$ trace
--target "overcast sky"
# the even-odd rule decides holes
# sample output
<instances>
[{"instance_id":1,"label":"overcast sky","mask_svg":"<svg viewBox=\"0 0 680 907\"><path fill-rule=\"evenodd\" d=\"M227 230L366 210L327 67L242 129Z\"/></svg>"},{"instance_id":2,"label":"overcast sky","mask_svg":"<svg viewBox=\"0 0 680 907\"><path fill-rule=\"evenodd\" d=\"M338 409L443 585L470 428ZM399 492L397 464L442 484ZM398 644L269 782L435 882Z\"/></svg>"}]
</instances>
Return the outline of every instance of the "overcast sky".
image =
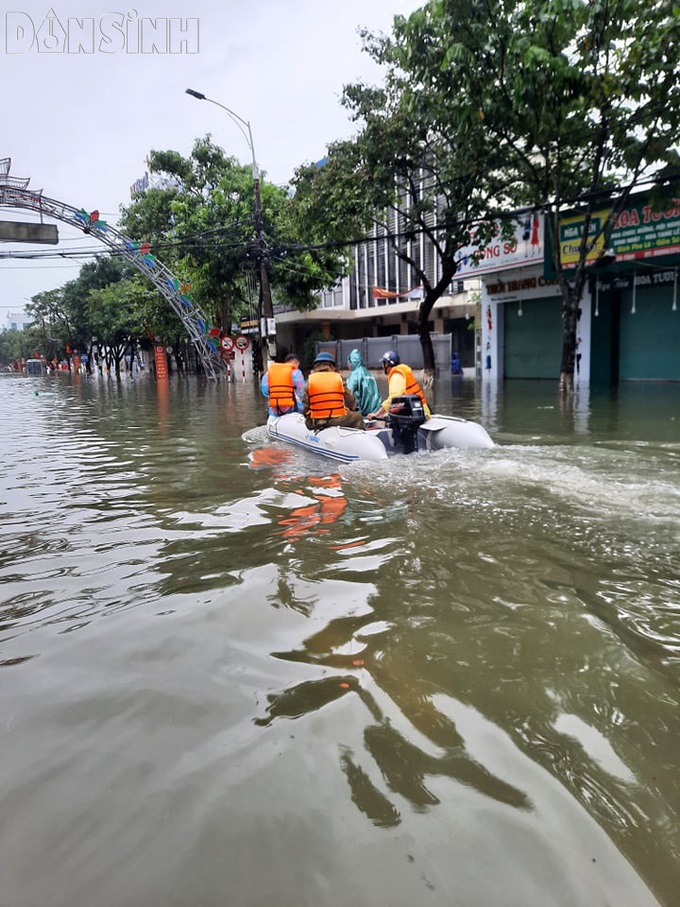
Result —
<instances>
[{"instance_id":1,"label":"overcast sky","mask_svg":"<svg viewBox=\"0 0 680 907\"><path fill-rule=\"evenodd\" d=\"M135 7L79 0L53 4L21 0L1 9L0 80L2 91L0 158L12 158L11 176L30 177L29 189L42 189L45 196L91 211L97 209L103 219L115 224L120 205L130 203L129 186L144 174L147 151L174 149L187 156L195 138L209 133L227 152L248 164L251 155L244 137L220 108L187 96L184 89L191 87L229 107L251 124L257 162L270 180L286 184L298 164L322 159L327 143L352 134L352 126L338 101L344 85L360 78L376 83L381 74L361 48L358 27L389 33L394 14L407 15L423 4L422 0L224 0L221 4L204 0L141 0ZM78 275L79 263L57 259L44 262L0 259L0 329L9 309L20 310L32 295L61 285ZM149 53L148 29L140 28L139 20L175 19L185 30L185 52ZM59 247L0 243L0 254L13 250L65 250L93 242L68 226L58 222ZM70 52L78 35L69 19L82 19L83 34L95 34L95 53ZM11 208L1 208L1 220L35 220L33 216ZM72 46L64 48L64 32Z\"/></svg>"}]
</instances>

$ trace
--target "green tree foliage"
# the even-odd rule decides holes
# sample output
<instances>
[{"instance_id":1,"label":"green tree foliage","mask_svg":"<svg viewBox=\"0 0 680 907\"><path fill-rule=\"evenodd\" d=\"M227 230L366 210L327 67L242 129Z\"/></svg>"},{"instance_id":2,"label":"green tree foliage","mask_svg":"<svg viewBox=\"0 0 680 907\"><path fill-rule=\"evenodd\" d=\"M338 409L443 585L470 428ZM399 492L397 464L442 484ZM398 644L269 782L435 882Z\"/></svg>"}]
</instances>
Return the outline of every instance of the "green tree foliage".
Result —
<instances>
[{"instance_id":1,"label":"green tree foliage","mask_svg":"<svg viewBox=\"0 0 680 907\"><path fill-rule=\"evenodd\" d=\"M254 278L260 249L254 216L255 208L254 184L251 169L226 156L208 137L196 140L190 156L186 158L174 151L152 151L149 156L150 170L176 182L177 188L151 190L137 197L122 213L122 228L131 238L151 242L154 253L180 276L190 282L192 295L216 323L228 330L233 319L252 313ZM327 252L315 254L301 247L290 200L285 190L261 179L260 190L264 237L272 288L278 302L302 309L313 307L313 292L333 282L340 271L338 256Z\"/></svg>"},{"instance_id":2,"label":"green tree foliage","mask_svg":"<svg viewBox=\"0 0 680 907\"><path fill-rule=\"evenodd\" d=\"M587 277L586 258L601 235L590 226L594 211L610 206L614 213L624 208L632 189L643 181L678 172L677 138L680 107L679 65L680 21L675 3L665 0L533 0L433 0L407 19L397 19L388 47L396 49L412 84L428 105L438 128L461 137L477 133L481 123L488 140L499 149L498 166L509 179L505 201L512 206L529 205L544 208L562 295L563 342L560 387L568 391L573 387L577 312ZM565 272L559 257L559 216L577 203L585 223L577 267ZM604 219L605 242L613 221Z\"/></svg>"},{"instance_id":3,"label":"green tree foliage","mask_svg":"<svg viewBox=\"0 0 680 907\"><path fill-rule=\"evenodd\" d=\"M649 177L663 177L678 171L677 141L680 91L678 58L680 18L672 0L516 0L431 0L407 18L396 16L390 36L365 35L366 49L383 68L386 86L379 90L356 84L345 89L344 102L360 128L354 140L331 144L326 166L298 170L297 195L311 225L325 224L327 237L343 242L361 236L368 225L377 221L392 239L398 255L412 264L426 291L418 313L426 366L432 362L426 332L428 314L454 275L457 244L482 245L488 238L483 224L524 206L545 209L562 294L563 344L560 386L569 391L573 385L577 314L587 275L586 258L600 237L590 226L595 211L608 206L615 212L623 208L633 188ZM564 271L557 252L559 216L577 203L586 223L577 268ZM432 244L439 262L435 285L407 240L423 233ZM603 231L611 229L612 220L604 219ZM399 215L390 225L389 211Z\"/></svg>"},{"instance_id":4,"label":"green tree foliage","mask_svg":"<svg viewBox=\"0 0 680 907\"><path fill-rule=\"evenodd\" d=\"M27 307L27 311L30 315L32 324L30 329L35 338L35 344L48 361L55 359L59 360L64 357L68 340L72 333L68 313L63 303L64 287L36 294Z\"/></svg>"},{"instance_id":5,"label":"green tree foliage","mask_svg":"<svg viewBox=\"0 0 680 907\"><path fill-rule=\"evenodd\" d=\"M155 336L149 326L157 316L159 302L157 292L139 275L123 277L120 281L90 291L86 308L86 313L89 326L99 343L106 351L109 373L114 372L119 378L121 362L126 354L133 355L138 339L147 335Z\"/></svg>"},{"instance_id":6,"label":"green tree foliage","mask_svg":"<svg viewBox=\"0 0 680 907\"><path fill-rule=\"evenodd\" d=\"M296 230L295 213L287 191L261 180L259 185L263 216L263 234L256 231L254 185L251 169L225 156L208 138L197 140L189 159L173 151L151 152L150 170L168 178L168 188L147 190L123 210L121 228L130 238L151 243L155 255L183 281L189 283L192 296L213 321L229 330L234 319L251 312L257 295L256 264L264 243L271 280L279 301L302 309L313 307L315 291L335 280L340 271L339 256L332 252L318 252L301 247ZM60 359L69 350L92 353L92 338L111 356L110 371L119 373L123 355L142 339L159 336L172 344L180 360L187 340L184 329L160 293L127 260L103 254L82 267L78 277L58 289L36 295L28 307L35 326L22 334L22 341ZM4 345L10 355L13 348L12 337Z\"/></svg>"},{"instance_id":7,"label":"green tree foliage","mask_svg":"<svg viewBox=\"0 0 680 907\"><path fill-rule=\"evenodd\" d=\"M21 330L2 330L0 333L0 365L4 367L13 366L16 361L26 357L30 344L26 337L26 332Z\"/></svg>"},{"instance_id":8,"label":"green tree foliage","mask_svg":"<svg viewBox=\"0 0 680 907\"><path fill-rule=\"evenodd\" d=\"M501 204L507 197L507 175L500 168L499 148L489 137L479 116L471 119L464 129L452 130L445 114L451 101L422 91L422 85L412 78L412 54L429 53L428 47L413 48L405 38L406 20L396 19L392 38L365 35L366 49L386 70L385 86L379 89L356 83L345 88L343 101L360 129L353 139L331 144L323 167L299 167L294 180L301 219L315 235L324 234L329 241L350 243L364 236L368 228L377 227L377 236L386 237L396 255L410 265L425 293L418 309L418 330L423 350L426 384L434 377L434 355L427 322L435 302L447 292L458 266L458 250L461 245L483 245L490 239ZM435 255L436 267L421 256L420 242L422 235Z\"/></svg>"},{"instance_id":9,"label":"green tree foliage","mask_svg":"<svg viewBox=\"0 0 680 907\"><path fill-rule=\"evenodd\" d=\"M116 258L105 254L92 261L83 265L77 278L56 289L36 294L27 308L33 323L32 332L48 359L65 355L67 348L83 352L90 350L91 338L99 332L93 325L90 315L90 299L92 293L117 283L130 273L131 269Z\"/></svg>"},{"instance_id":10,"label":"green tree foliage","mask_svg":"<svg viewBox=\"0 0 680 907\"><path fill-rule=\"evenodd\" d=\"M139 340L158 336L177 336L177 320L166 304L164 299L149 282L125 261L106 255L84 265L76 279L59 288L37 294L27 307L33 323L26 338L50 360L63 357L69 350L88 353L92 362L92 340L96 337L99 348L108 348L110 371L119 374L122 358L127 350L132 351Z\"/></svg>"}]
</instances>

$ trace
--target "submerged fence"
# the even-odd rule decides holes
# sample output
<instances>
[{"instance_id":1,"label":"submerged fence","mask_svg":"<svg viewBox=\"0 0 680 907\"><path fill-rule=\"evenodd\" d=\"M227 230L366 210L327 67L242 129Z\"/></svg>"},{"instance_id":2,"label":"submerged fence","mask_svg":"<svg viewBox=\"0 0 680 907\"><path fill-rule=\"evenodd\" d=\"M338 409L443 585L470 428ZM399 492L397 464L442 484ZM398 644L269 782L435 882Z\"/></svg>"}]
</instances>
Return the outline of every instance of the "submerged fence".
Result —
<instances>
[{"instance_id":1,"label":"submerged fence","mask_svg":"<svg viewBox=\"0 0 680 907\"><path fill-rule=\"evenodd\" d=\"M316 353L327 351L333 355L339 368L346 368L350 352L355 349L359 349L364 364L370 369L381 369L381 356L388 350L396 350L402 361L406 363L413 369L423 369L423 356L419 335L394 335L386 337L376 337L316 342ZM452 339L450 334L433 333L431 336L434 350L435 368L437 375L450 372L451 363Z\"/></svg>"}]
</instances>

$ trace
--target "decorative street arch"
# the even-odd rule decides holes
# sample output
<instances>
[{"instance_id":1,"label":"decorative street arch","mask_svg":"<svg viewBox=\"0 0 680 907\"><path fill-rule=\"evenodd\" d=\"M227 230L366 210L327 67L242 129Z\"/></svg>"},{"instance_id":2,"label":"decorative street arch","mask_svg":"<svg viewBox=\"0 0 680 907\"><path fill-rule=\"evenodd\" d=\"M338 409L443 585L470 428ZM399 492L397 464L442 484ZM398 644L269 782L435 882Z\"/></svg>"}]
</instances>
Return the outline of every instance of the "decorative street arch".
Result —
<instances>
[{"instance_id":1,"label":"decorative street arch","mask_svg":"<svg viewBox=\"0 0 680 907\"><path fill-rule=\"evenodd\" d=\"M212 379L217 380L228 375L226 364L219 352L219 332L211 328L205 315L188 293L188 284L183 283L151 253L150 244L131 240L99 218L99 211L88 212L42 195L42 190L31 190L27 188L30 178L9 177L10 159L0 159L0 206L27 209L62 221L101 241L119 255L126 259L151 281L168 302L184 325L190 337L206 375Z\"/></svg>"}]
</instances>

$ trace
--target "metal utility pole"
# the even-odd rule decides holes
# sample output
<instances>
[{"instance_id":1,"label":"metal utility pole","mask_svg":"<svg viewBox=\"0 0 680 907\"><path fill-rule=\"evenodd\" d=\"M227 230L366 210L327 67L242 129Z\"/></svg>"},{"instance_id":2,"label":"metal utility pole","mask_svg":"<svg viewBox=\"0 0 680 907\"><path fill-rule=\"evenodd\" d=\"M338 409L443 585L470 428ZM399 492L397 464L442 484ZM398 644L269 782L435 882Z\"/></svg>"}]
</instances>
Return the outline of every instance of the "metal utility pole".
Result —
<instances>
[{"instance_id":1,"label":"metal utility pole","mask_svg":"<svg viewBox=\"0 0 680 907\"><path fill-rule=\"evenodd\" d=\"M236 124L244 136L251 152L254 195L254 220L257 249L257 268L259 289L258 310L259 331L263 356L263 367L266 372L267 360L276 358L276 345L275 324L269 276L269 269L260 188L260 173L256 158L250 122L245 120L228 107L193 89L186 89L186 93L197 99L207 101L221 108Z\"/></svg>"},{"instance_id":2,"label":"metal utility pole","mask_svg":"<svg viewBox=\"0 0 680 907\"><path fill-rule=\"evenodd\" d=\"M255 173L256 164L253 151L253 175L255 206L255 224L258 250L257 263L259 286L259 294L258 311L261 339L266 345L263 349L264 358L271 359L276 358L276 348L275 323L269 276L268 261L261 200L259 173L256 178ZM266 371L267 363L263 361L263 366Z\"/></svg>"}]
</instances>

